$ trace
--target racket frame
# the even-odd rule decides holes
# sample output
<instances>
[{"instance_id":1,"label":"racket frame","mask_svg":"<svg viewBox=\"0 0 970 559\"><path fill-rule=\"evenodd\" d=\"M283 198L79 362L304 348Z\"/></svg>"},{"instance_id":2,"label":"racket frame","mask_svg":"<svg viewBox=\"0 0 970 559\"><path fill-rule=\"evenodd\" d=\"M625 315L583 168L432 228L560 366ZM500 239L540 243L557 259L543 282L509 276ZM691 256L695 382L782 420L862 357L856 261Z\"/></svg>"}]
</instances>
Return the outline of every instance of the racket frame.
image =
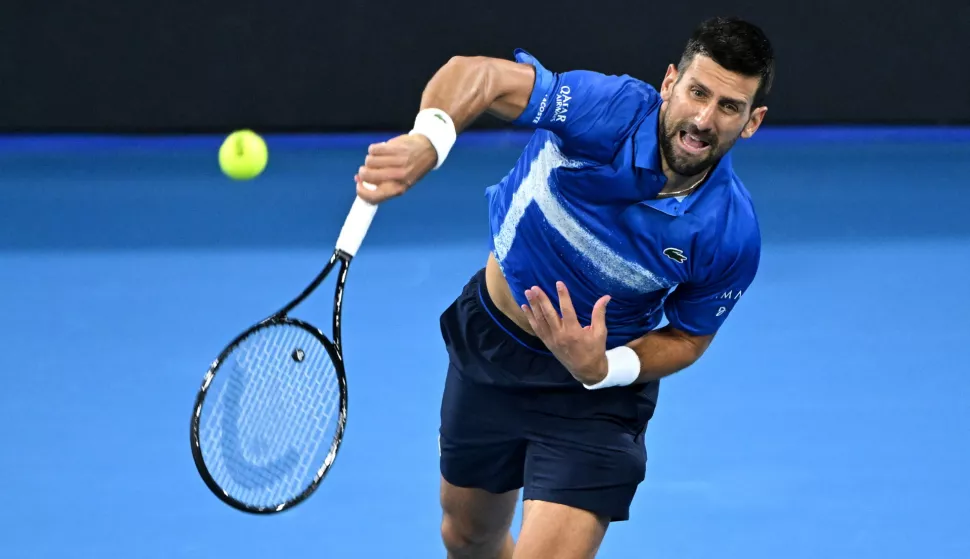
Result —
<instances>
[{"instance_id":1,"label":"racket frame","mask_svg":"<svg viewBox=\"0 0 970 559\"><path fill-rule=\"evenodd\" d=\"M290 509L304 501L315 492L334 464L346 429L348 406L348 392L342 347L342 317L344 289L351 262L369 227L377 208L357 197L339 235L334 252L325 266L302 292L281 309L245 330L230 342L209 366L196 397L191 422L191 450L196 467L206 486L222 501L235 509L252 514L274 514ZM312 334L325 348L333 361L339 387L339 410L335 434L326 458L316 472L314 479L301 493L285 502L272 506L254 506L240 501L229 495L213 478L205 464L199 435L201 414L209 386L226 358L235 347L258 330L275 324L288 324L297 326ZM291 311L309 297L339 264L333 302L332 341L321 330L308 322L288 316Z\"/></svg>"}]
</instances>

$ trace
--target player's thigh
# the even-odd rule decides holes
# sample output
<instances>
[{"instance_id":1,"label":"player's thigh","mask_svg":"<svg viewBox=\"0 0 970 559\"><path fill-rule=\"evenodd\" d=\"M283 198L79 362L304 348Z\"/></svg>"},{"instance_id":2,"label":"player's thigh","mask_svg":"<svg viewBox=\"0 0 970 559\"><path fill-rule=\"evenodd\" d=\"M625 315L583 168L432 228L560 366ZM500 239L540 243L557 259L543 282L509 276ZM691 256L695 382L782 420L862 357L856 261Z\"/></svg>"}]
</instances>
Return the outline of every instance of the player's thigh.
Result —
<instances>
[{"instance_id":1,"label":"player's thigh","mask_svg":"<svg viewBox=\"0 0 970 559\"><path fill-rule=\"evenodd\" d=\"M461 378L454 366L449 366L442 399L439 438L441 485L441 504L443 512L442 536L449 547L481 546L496 542L506 536L513 517L519 490L522 486L527 442L522 434L519 397L515 394Z\"/></svg>"},{"instance_id":2,"label":"player's thigh","mask_svg":"<svg viewBox=\"0 0 970 559\"><path fill-rule=\"evenodd\" d=\"M525 500L523 512L523 522L513 559L543 559L547 558L566 559L589 559L594 558L606 533L609 522L607 518L584 510L557 503L534 500Z\"/></svg>"},{"instance_id":3,"label":"player's thigh","mask_svg":"<svg viewBox=\"0 0 970 559\"><path fill-rule=\"evenodd\" d=\"M631 505L639 485L645 478L647 456L644 436L647 418L633 405L604 405L599 395L592 399L581 394L563 397L564 401L558 403L556 395L548 395L537 401L528 420L529 431L524 474L524 499L554 503L588 512L599 518L606 518L611 522L628 520ZM622 401L623 393L615 392L614 399Z\"/></svg>"},{"instance_id":4,"label":"player's thigh","mask_svg":"<svg viewBox=\"0 0 970 559\"><path fill-rule=\"evenodd\" d=\"M442 536L448 547L462 547L479 546L491 543L498 544L507 537L513 520L519 491L515 489L501 493L493 493L480 488L460 487L452 484L442 477L440 497L443 514L442 523Z\"/></svg>"},{"instance_id":5,"label":"player's thigh","mask_svg":"<svg viewBox=\"0 0 970 559\"><path fill-rule=\"evenodd\" d=\"M522 487L527 442L521 428L523 422L518 411L520 404L517 395L461 378L454 366L449 365L441 404L439 436L438 440L440 472L444 480L454 487L481 489L490 494L502 494Z\"/></svg>"}]
</instances>

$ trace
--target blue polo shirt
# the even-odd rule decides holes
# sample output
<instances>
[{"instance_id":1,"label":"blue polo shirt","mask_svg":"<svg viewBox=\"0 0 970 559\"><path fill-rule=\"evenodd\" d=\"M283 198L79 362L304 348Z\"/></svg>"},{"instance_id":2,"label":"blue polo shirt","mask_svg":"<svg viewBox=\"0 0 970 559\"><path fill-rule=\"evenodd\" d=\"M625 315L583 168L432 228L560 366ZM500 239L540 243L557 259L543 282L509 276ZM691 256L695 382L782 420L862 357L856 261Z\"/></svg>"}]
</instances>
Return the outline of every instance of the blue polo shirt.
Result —
<instances>
[{"instance_id":1,"label":"blue polo shirt","mask_svg":"<svg viewBox=\"0 0 970 559\"><path fill-rule=\"evenodd\" d=\"M655 199L665 185L657 134L661 98L653 86L628 76L610 76L590 71L549 72L529 52L515 50L516 61L533 65L537 76L528 106L513 124L537 130L505 179L487 189L492 248L518 302L526 305L525 290L536 284L556 302L555 281L564 281L582 325L589 324L593 304L606 293L612 297L607 309L608 347L620 346L658 327L665 315L671 326L694 335L716 333L748 289L758 270L761 248L760 230L751 198L732 168L730 153L722 159L700 188L685 198Z\"/></svg>"}]
</instances>

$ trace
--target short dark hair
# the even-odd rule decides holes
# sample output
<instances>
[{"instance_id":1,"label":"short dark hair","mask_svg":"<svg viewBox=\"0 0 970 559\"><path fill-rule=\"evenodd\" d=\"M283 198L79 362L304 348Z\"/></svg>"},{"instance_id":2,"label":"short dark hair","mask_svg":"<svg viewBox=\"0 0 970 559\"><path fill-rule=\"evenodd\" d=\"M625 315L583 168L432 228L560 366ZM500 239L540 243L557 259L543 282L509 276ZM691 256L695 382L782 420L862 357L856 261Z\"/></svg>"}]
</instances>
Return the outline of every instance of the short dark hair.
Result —
<instances>
[{"instance_id":1,"label":"short dark hair","mask_svg":"<svg viewBox=\"0 0 970 559\"><path fill-rule=\"evenodd\" d=\"M753 106L758 107L762 106L772 87L775 65L773 47L764 32L757 26L738 17L715 17L704 21L694 30L682 54L678 69L683 71L693 60L696 55L703 55L708 57L726 70L750 77L760 77L760 83L755 95Z\"/></svg>"}]
</instances>

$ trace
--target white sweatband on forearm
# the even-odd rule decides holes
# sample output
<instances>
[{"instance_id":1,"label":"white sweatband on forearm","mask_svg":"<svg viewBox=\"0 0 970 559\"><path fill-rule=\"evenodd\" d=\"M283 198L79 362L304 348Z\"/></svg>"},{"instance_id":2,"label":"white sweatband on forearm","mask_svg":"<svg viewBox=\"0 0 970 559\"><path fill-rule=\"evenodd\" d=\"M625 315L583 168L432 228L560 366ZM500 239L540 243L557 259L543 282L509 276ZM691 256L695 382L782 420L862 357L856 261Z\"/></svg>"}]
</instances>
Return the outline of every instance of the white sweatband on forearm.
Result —
<instances>
[{"instance_id":1,"label":"white sweatband on forearm","mask_svg":"<svg viewBox=\"0 0 970 559\"><path fill-rule=\"evenodd\" d=\"M640 359L634 350L627 346L619 346L606 352L608 367L606 378L593 385L584 385L588 390L593 390L617 386L627 386L633 384L639 377L641 365Z\"/></svg>"},{"instance_id":2,"label":"white sweatband on forearm","mask_svg":"<svg viewBox=\"0 0 970 559\"><path fill-rule=\"evenodd\" d=\"M420 134L428 138L437 153L437 162L434 169L439 169L446 159L457 138L457 133L452 119L448 114L441 110L433 108L428 108L420 111L416 117L414 126L409 134Z\"/></svg>"}]
</instances>

